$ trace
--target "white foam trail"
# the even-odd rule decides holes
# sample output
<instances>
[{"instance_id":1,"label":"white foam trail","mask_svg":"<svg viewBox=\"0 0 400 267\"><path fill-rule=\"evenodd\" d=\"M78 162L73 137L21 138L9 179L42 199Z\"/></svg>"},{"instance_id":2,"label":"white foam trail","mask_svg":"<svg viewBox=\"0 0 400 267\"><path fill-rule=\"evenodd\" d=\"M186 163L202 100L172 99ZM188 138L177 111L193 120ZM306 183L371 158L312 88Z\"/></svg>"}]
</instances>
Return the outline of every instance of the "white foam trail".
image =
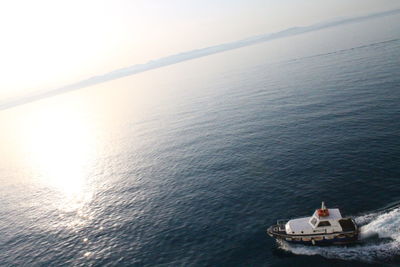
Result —
<instances>
[{"instance_id":1,"label":"white foam trail","mask_svg":"<svg viewBox=\"0 0 400 267\"><path fill-rule=\"evenodd\" d=\"M358 245L346 247L340 247L336 246L332 247L313 247L298 245L292 245L285 242L278 243L280 248L295 254L304 255L319 255L331 259L354 260L369 262L377 262L389 260L395 256L400 254L400 207L399 207L386 211L368 214L355 218L357 224L366 224L361 227L360 239L366 239L372 236L378 236L380 239L370 242L367 240Z\"/></svg>"}]
</instances>

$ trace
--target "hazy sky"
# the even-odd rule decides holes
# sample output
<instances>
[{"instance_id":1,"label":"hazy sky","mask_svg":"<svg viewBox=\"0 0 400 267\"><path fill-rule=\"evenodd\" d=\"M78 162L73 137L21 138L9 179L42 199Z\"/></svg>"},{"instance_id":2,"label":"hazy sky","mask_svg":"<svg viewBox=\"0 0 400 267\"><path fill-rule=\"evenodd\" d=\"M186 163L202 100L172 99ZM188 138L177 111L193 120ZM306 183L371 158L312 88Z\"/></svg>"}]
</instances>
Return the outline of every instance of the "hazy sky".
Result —
<instances>
[{"instance_id":1,"label":"hazy sky","mask_svg":"<svg viewBox=\"0 0 400 267\"><path fill-rule=\"evenodd\" d=\"M396 0L224 0L87 0L35 0L16 0L12 1L0 0L0 70L2 74L0 81L0 98L2 98L26 91L47 89L64 85L75 81L123 67L181 52L236 40L259 34L282 30L289 27L306 25L338 17L360 15L378 11L400 8L400 2Z\"/></svg>"}]
</instances>

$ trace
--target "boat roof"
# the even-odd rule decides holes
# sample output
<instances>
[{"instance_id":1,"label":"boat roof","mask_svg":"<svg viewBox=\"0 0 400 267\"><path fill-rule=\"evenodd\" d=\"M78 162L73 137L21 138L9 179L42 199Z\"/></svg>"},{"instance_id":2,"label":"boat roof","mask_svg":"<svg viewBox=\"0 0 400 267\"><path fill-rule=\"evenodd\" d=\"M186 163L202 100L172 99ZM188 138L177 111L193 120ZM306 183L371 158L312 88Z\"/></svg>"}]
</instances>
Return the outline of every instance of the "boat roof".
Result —
<instances>
[{"instance_id":1,"label":"boat roof","mask_svg":"<svg viewBox=\"0 0 400 267\"><path fill-rule=\"evenodd\" d=\"M318 216L317 213L317 209L314 213L313 216L309 217L305 217L296 219L289 220L287 224L290 228L291 231L296 233L308 233L313 231L314 227L310 224L310 220L312 217L316 217L319 221L331 221L332 225L332 226L338 223L339 220L342 219L341 213L340 213L339 209L328 209L329 211L329 216Z\"/></svg>"},{"instance_id":2,"label":"boat roof","mask_svg":"<svg viewBox=\"0 0 400 267\"><path fill-rule=\"evenodd\" d=\"M292 231L296 233L300 233L302 231L312 231L313 229L309 221L311 217L304 217L306 218L293 219L288 222L289 226Z\"/></svg>"},{"instance_id":3,"label":"boat roof","mask_svg":"<svg viewBox=\"0 0 400 267\"><path fill-rule=\"evenodd\" d=\"M313 216L317 217L320 220L338 220L342 219L342 216L339 210L339 209L334 208L336 209L328 209L329 213L329 215L327 216L318 216L317 214L317 210L315 211Z\"/></svg>"}]
</instances>

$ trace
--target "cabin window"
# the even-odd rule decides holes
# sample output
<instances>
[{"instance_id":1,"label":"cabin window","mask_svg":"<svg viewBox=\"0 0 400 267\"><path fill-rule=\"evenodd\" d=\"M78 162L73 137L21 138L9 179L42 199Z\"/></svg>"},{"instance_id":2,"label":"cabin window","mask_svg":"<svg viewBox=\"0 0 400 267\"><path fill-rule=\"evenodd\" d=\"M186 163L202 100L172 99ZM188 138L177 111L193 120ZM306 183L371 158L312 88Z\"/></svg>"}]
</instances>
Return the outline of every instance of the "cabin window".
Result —
<instances>
[{"instance_id":1,"label":"cabin window","mask_svg":"<svg viewBox=\"0 0 400 267\"><path fill-rule=\"evenodd\" d=\"M315 219L314 217L311 221L311 223L314 227L317 221L316 217Z\"/></svg>"},{"instance_id":2,"label":"cabin window","mask_svg":"<svg viewBox=\"0 0 400 267\"><path fill-rule=\"evenodd\" d=\"M318 225L317 227L331 226L332 225L328 222L330 221L321 221Z\"/></svg>"}]
</instances>

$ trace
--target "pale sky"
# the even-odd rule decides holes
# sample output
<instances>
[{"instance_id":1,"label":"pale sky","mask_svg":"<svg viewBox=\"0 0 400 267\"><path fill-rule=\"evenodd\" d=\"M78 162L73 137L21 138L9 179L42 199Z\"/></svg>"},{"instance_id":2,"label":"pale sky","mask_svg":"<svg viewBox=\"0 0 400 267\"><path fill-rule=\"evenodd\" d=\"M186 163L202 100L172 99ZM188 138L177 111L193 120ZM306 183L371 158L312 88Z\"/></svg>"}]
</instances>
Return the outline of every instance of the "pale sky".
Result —
<instances>
[{"instance_id":1,"label":"pale sky","mask_svg":"<svg viewBox=\"0 0 400 267\"><path fill-rule=\"evenodd\" d=\"M0 70L2 74L0 81L0 99L24 92L55 88L95 75L102 74L123 67L146 62L150 60L186 51L241 39L255 35L282 30L294 26L302 26L345 16L354 16L398 8L400 4L399 0L217 0L57 0L16 0L12 1L0 0Z\"/></svg>"}]
</instances>

